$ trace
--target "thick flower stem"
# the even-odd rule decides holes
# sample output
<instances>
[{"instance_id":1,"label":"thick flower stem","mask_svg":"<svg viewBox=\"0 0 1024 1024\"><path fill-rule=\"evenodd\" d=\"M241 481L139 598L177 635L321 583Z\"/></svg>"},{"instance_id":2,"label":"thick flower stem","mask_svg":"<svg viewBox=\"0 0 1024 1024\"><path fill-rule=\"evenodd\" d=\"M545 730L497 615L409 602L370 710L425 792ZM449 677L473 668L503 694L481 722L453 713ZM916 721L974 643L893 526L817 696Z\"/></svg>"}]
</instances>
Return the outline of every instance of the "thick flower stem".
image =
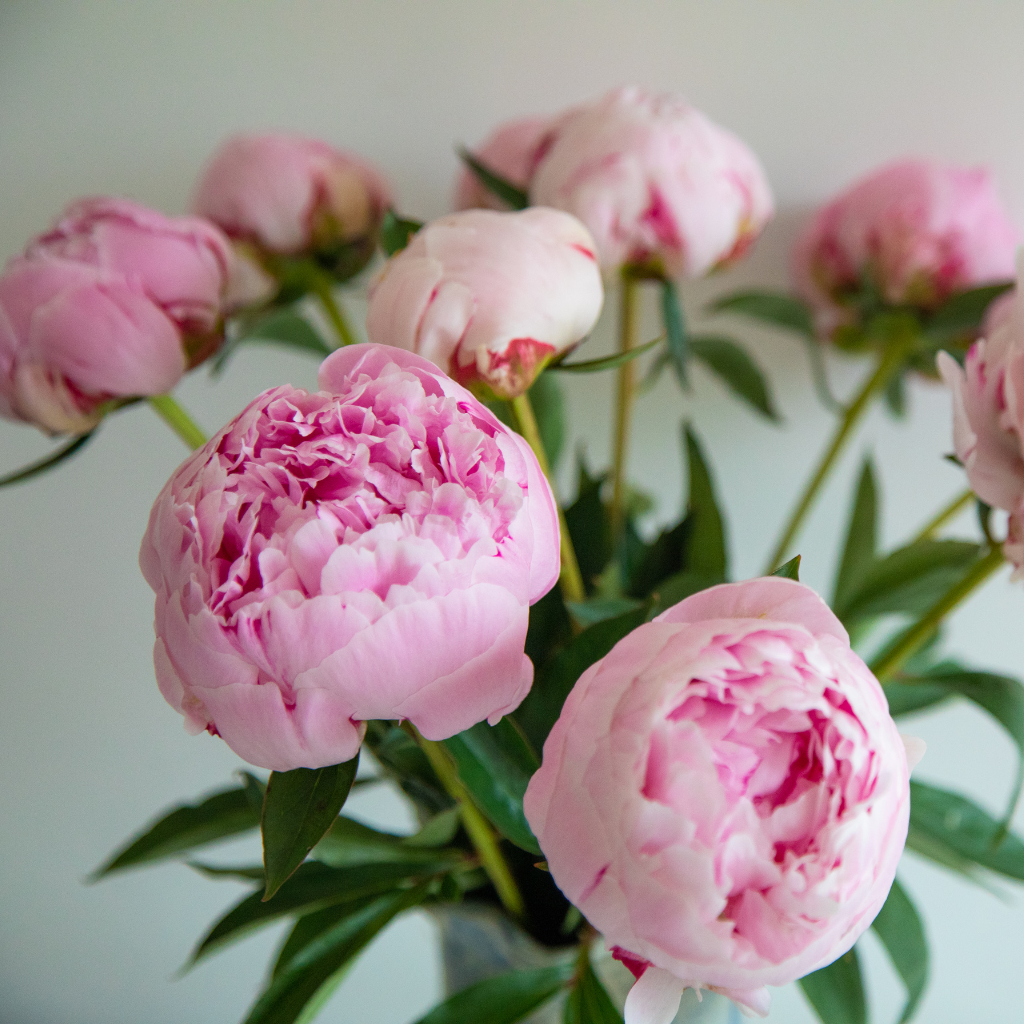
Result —
<instances>
[{"instance_id":1,"label":"thick flower stem","mask_svg":"<svg viewBox=\"0 0 1024 1024\"><path fill-rule=\"evenodd\" d=\"M331 280L325 274L318 274L315 278L313 283L314 291L321 304L337 335L341 347L355 344L357 339L345 316L341 306L334 296Z\"/></svg>"},{"instance_id":2,"label":"thick flower stem","mask_svg":"<svg viewBox=\"0 0 1024 1024\"><path fill-rule=\"evenodd\" d=\"M617 379L616 410L613 441L612 490L610 512L612 535L616 539L620 536L624 522L625 490L626 486L625 473L632 409L635 396L635 362L631 360L619 366ZM619 331L619 353L626 354L636 346L638 324L638 291L639 281L630 273L628 268L624 268L621 278Z\"/></svg>"},{"instance_id":3,"label":"thick flower stem","mask_svg":"<svg viewBox=\"0 0 1024 1024\"><path fill-rule=\"evenodd\" d=\"M950 520L975 498L972 490L967 489L939 512L922 529L915 538L914 542L930 539Z\"/></svg>"},{"instance_id":4,"label":"thick flower stem","mask_svg":"<svg viewBox=\"0 0 1024 1024\"><path fill-rule=\"evenodd\" d=\"M205 444L207 439L203 432L184 409L168 393L148 398L150 405L164 421L191 450L195 450Z\"/></svg>"},{"instance_id":5,"label":"thick flower stem","mask_svg":"<svg viewBox=\"0 0 1024 1024\"><path fill-rule=\"evenodd\" d=\"M586 599L585 587L564 513L556 500L560 530L560 545L561 567L559 581L565 601L578 602ZM554 482L535 416L528 395L524 394L513 399L511 403L518 430L530 446L537 458L543 472L554 490Z\"/></svg>"},{"instance_id":6,"label":"thick flower stem","mask_svg":"<svg viewBox=\"0 0 1024 1024\"><path fill-rule=\"evenodd\" d=\"M915 623L910 627L874 661L869 668L882 683L899 670L902 666L928 639L941 621L1002 565L1005 559L1000 546L995 546L975 564L967 575L952 587Z\"/></svg>"},{"instance_id":7,"label":"thick flower stem","mask_svg":"<svg viewBox=\"0 0 1024 1024\"><path fill-rule=\"evenodd\" d=\"M904 361L906 350L902 344L894 343L887 347L877 367L847 408L831 441L787 522L781 536L765 566L765 575L773 572L783 561L826 479L850 437L853 430L869 407L872 399L882 392Z\"/></svg>"},{"instance_id":8,"label":"thick flower stem","mask_svg":"<svg viewBox=\"0 0 1024 1024\"><path fill-rule=\"evenodd\" d=\"M501 852L495 832L475 805L457 773L455 766L442 743L425 739L408 720L402 726L418 743L445 789L458 804L463 825L480 859L481 864L494 887L503 906L513 918L522 919L525 911L525 906L517 885Z\"/></svg>"}]
</instances>

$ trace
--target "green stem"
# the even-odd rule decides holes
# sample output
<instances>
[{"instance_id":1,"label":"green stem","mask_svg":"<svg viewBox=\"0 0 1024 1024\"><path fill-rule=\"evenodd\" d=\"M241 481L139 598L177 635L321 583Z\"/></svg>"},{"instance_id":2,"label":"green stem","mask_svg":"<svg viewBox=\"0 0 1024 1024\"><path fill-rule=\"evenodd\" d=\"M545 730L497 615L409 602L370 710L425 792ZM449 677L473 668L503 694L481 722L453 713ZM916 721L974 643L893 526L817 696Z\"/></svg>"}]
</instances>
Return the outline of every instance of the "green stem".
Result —
<instances>
[{"instance_id":1,"label":"green stem","mask_svg":"<svg viewBox=\"0 0 1024 1024\"><path fill-rule=\"evenodd\" d=\"M800 529L822 486L855 427L868 408L872 399L883 390L902 365L906 352L905 346L894 343L887 347L876 369L847 408L833 438L790 516L765 568L765 574L769 574L781 564L792 542Z\"/></svg>"},{"instance_id":2,"label":"green stem","mask_svg":"<svg viewBox=\"0 0 1024 1024\"><path fill-rule=\"evenodd\" d=\"M617 539L620 535L624 524L625 472L632 408L635 396L635 364L631 359L618 367L616 402L616 412L613 439L612 491L610 513L613 537ZM619 337L619 352L625 356L636 346L638 323L638 280L624 267L621 277Z\"/></svg>"},{"instance_id":3,"label":"green stem","mask_svg":"<svg viewBox=\"0 0 1024 1024\"><path fill-rule=\"evenodd\" d=\"M901 634L871 665L871 670L880 681L892 676L929 638L940 622L1003 564L1004 558L1001 547L995 546L977 562L965 576L952 587L915 623Z\"/></svg>"},{"instance_id":4,"label":"green stem","mask_svg":"<svg viewBox=\"0 0 1024 1024\"><path fill-rule=\"evenodd\" d=\"M425 739L410 722L406 721L402 726L418 743L445 789L458 804L463 825L480 859L481 864L492 883L504 907L514 919L523 919L525 907L521 893L501 852L496 834L486 819L477 808L458 775L456 768L442 743Z\"/></svg>"},{"instance_id":5,"label":"green stem","mask_svg":"<svg viewBox=\"0 0 1024 1024\"><path fill-rule=\"evenodd\" d=\"M924 527L914 539L914 543L932 538L941 528L975 498L973 491L968 488L945 507Z\"/></svg>"},{"instance_id":6,"label":"green stem","mask_svg":"<svg viewBox=\"0 0 1024 1024\"><path fill-rule=\"evenodd\" d=\"M352 329L348 323L340 303L334 298L332 283L326 275L317 274L313 283L314 290L339 339L341 347L357 343L357 339Z\"/></svg>"},{"instance_id":7,"label":"green stem","mask_svg":"<svg viewBox=\"0 0 1024 1024\"><path fill-rule=\"evenodd\" d=\"M187 413L169 393L148 398L149 404L191 450L195 450L205 444L207 439L203 432Z\"/></svg>"},{"instance_id":8,"label":"green stem","mask_svg":"<svg viewBox=\"0 0 1024 1024\"><path fill-rule=\"evenodd\" d=\"M560 545L561 567L559 581L565 601L578 602L586 600L586 590L564 513L556 500L560 529ZM530 446L537 458L543 472L554 490L554 482L535 416L528 395L524 394L512 399L511 404L519 432Z\"/></svg>"}]
</instances>

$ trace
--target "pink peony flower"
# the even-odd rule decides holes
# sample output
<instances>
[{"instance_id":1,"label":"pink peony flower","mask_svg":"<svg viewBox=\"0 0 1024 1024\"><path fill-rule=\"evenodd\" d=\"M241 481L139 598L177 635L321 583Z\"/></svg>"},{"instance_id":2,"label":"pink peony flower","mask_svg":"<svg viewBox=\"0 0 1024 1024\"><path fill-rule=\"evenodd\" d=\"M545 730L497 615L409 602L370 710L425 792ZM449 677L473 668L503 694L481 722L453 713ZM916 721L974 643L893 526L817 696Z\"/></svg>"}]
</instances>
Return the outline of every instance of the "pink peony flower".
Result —
<instances>
[{"instance_id":1,"label":"pink peony flower","mask_svg":"<svg viewBox=\"0 0 1024 1024\"><path fill-rule=\"evenodd\" d=\"M698 277L743 255L774 213L771 191L759 161L744 143L677 97L631 87L618 89L597 100L570 110L554 123L530 185L531 202L570 211L582 220L596 238L602 269L613 272L625 264L653 264L674 279Z\"/></svg>"},{"instance_id":2,"label":"pink peony flower","mask_svg":"<svg viewBox=\"0 0 1024 1024\"><path fill-rule=\"evenodd\" d=\"M0 415L33 422L51 433L82 432L94 426L102 416L102 403L117 397L160 394L173 388L189 364L196 364L217 343L224 296L233 263L229 242L213 225L196 217L172 218L125 200L98 198L72 204L53 229L29 244L25 254L10 261L0 279Z\"/></svg>"},{"instance_id":3,"label":"pink peony flower","mask_svg":"<svg viewBox=\"0 0 1024 1024\"><path fill-rule=\"evenodd\" d=\"M933 308L957 291L1012 277L1018 237L998 197L991 173L985 169L948 167L924 160L904 160L883 167L863 178L819 210L794 245L791 270L796 290L817 312L821 332L828 335L849 316L842 303L870 280L886 302Z\"/></svg>"},{"instance_id":4,"label":"pink peony flower","mask_svg":"<svg viewBox=\"0 0 1024 1024\"><path fill-rule=\"evenodd\" d=\"M604 295L591 236L575 218L557 210L533 208L516 213L471 210L439 218L421 229L406 248L390 259L371 286L366 330L371 341L418 352L468 387L510 398L524 393L550 358L574 346L591 330L599 315Z\"/></svg>"},{"instance_id":5,"label":"pink peony flower","mask_svg":"<svg viewBox=\"0 0 1024 1024\"><path fill-rule=\"evenodd\" d=\"M772 577L710 588L683 601L633 632L580 677L544 747L543 763L527 789L524 808L558 886L641 977L626 1002L626 1024L668 1024L686 986L718 989L755 1013L767 1012L767 985L784 984L829 963L849 949L874 918L887 896L906 837L909 811L908 759L878 682L851 649L845 629L814 591L794 581Z\"/></svg>"},{"instance_id":6,"label":"pink peony flower","mask_svg":"<svg viewBox=\"0 0 1024 1024\"><path fill-rule=\"evenodd\" d=\"M518 705L530 688L534 668L524 652L529 606L551 588L559 573L559 531L554 497L530 449L466 391L419 356L376 345L356 345L333 353L321 366L318 393L282 386L265 392L177 470L156 500L139 556L143 574L156 593L155 662L160 692L185 717L188 730L217 733L246 761L275 770L324 766L350 759L357 752L367 719L409 719L430 739L447 738L485 719L495 721Z\"/></svg>"},{"instance_id":7,"label":"pink peony flower","mask_svg":"<svg viewBox=\"0 0 1024 1024\"><path fill-rule=\"evenodd\" d=\"M494 132L472 153L484 166L511 184L528 191L533 173L544 151L544 147L550 140L547 134L550 123L550 118L528 117L507 122L498 126ZM454 205L456 210L475 208L507 209L504 203L486 188L468 167L462 166L456 182Z\"/></svg>"}]
</instances>

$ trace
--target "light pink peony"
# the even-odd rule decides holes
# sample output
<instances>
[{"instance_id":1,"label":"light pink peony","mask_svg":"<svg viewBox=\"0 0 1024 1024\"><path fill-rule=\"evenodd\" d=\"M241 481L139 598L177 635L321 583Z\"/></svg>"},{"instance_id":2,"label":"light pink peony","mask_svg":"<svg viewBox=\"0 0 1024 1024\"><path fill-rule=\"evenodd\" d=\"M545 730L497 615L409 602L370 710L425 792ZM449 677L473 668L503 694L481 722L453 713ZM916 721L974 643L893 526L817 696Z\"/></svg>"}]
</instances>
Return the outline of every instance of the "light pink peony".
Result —
<instances>
[{"instance_id":1,"label":"light pink peony","mask_svg":"<svg viewBox=\"0 0 1024 1024\"><path fill-rule=\"evenodd\" d=\"M185 717L188 730L216 732L246 761L275 770L324 766L351 759L361 743L365 719L410 719L428 739L444 739L485 719L495 721L518 705L530 688L534 668L524 651L529 606L551 588L559 573L559 528L553 495L529 447L462 388L419 356L376 345L356 345L333 353L321 366L318 393L282 385L263 394L177 470L154 504L139 558L143 573L156 594L155 672L163 695Z\"/></svg>"},{"instance_id":2,"label":"light pink peony","mask_svg":"<svg viewBox=\"0 0 1024 1024\"><path fill-rule=\"evenodd\" d=\"M102 198L80 201L69 208L53 229L30 243L25 254L10 261L0 279L0 415L33 422L51 433L87 431L102 417L102 403L117 397L160 394L173 388L186 369L216 346L224 296L234 260L227 239L210 223L195 217L171 218L126 200Z\"/></svg>"},{"instance_id":3,"label":"light pink peony","mask_svg":"<svg viewBox=\"0 0 1024 1024\"><path fill-rule=\"evenodd\" d=\"M694 278L739 257L749 248L773 214L773 198L762 167L747 145L675 96L654 94L636 87L620 88L599 99L566 112L552 127L530 185L531 202L571 211L587 225L597 242L602 268L611 272L626 264L653 264L672 278Z\"/></svg>"},{"instance_id":4,"label":"light pink peony","mask_svg":"<svg viewBox=\"0 0 1024 1024\"><path fill-rule=\"evenodd\" d=\"M817 311L821 333L827 334L849 317L842 303L869 280L888 303L934 308L954 292L1012 277L1018 235L998 197L993 179L988 169L949 167L923 160L906 160L886 165L863 178L820 209L795 244L792 255L792 275L797 292Z\"/></svg>"},{"instance_id":5,"label":"light pink peony","mask_svg":"<svg viewBox=\"0 0 1024 1024\"><path fill-rule=\"evenodd\" d=\"M550 140L547 134L551 122L550 118L526 117L501 124L481 145L471 152L487 169L527 193L536 166ZM504 211L508 207L479 181L478 177L467 167L463 165L457 178L454 199L455 209L486 208Z\"/></svg>"},{"instance_id":6,"label":"light pink peony","mask_svg":"<svg viewBox=\"0 0 1024 1024\"><path fill-rule=\"evenodd\" d=\"M592 239L583 225L572 216L556 210L533 208L516 213L470 210L440 218L420 229L405 249L389 259L371 287L366 329L371 341L418 352L470 388L508 398L524 393L550 358L574 346L590 331L599 316L604 294Z\"/></svg>"},{"instance_id":7,"label":"light pink peony","mask_svg":"<svg viewBox=\"0 0 1024 1024\"><path fill-rule=\"evenodd\" d=\"M772 577L710 588L683 601L633 632L580 677L544 747L543 763L526 790L525 809L557 885L641 977L626 1002L626 1024L668 1024L686 986L716 988L757 1014L768 1012L767 985L784 984L835 960L867 928L887 897L907 833L909 809L908 760L880 685L850 648L846 630L812 589L790 580Z\"/></svg>"},{"instance_id":8,"label":"light pink peony","mask_svg":"<svg viewBox=\"0 0 1024 1024\"><path fill-rule=\"evenodd\" d=\"M196 212L220 225L232 237L246 240L271 253L298 254L341 242L349 242L374 233L390 200L390 188L381 174L367 163L318 140L284 134L240 135L226 141L210 162L198 183L193 205Z\"/></svg>"}]
</instances>

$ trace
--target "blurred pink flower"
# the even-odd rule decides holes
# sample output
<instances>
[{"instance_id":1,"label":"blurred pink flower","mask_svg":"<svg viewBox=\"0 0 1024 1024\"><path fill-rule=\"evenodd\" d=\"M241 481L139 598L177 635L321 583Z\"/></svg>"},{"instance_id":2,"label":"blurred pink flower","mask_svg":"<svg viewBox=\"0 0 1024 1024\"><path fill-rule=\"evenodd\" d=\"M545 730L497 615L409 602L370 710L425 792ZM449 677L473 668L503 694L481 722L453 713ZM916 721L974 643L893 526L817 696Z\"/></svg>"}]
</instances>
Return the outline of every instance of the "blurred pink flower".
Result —
<instances>
[{"instance_id":1,"label":"blurred pink flower","mask_svg":"<svg viewBox=\"0 0 1024 1024\"><path fill-rule=\"evenodd\" d=\"M527 117L503 123L478 147L472 150L473 156L488 169L511 184L527 192L536 166L544 151L543 147L551 118ZM506 210L507 206L479 181L471 169L463 165L457 178L454 199L455 209L484 208Z\"/></svg>"},{"instance_id":2,"label":"blurred pink flower","mask_svg":"<svg viewBox=\"0 0 1024 1024\"><path fill-rule=\"evenodd\" d=\"M227 240L215 226L197 217L171 218L126 200L96 197L73 204L52 229L29 244L24 255L10 261L0 279L0 414L33 422L51 433L82 432L102 418L102 403L117 397L158 394L172 389L187 368L206 356L218 342L223 300L234 260Z\"/></svg>"},{"instance_id":3,"label":"blurred pink flower","mask_svg":"<svg viewBox=\"0 0 1024 1024\"><path fill-rule=\"evenodd\" d=\"M640 978L626 1002L626 1024L668 1024L685 987L718 989L754 1013L768 1012L766 985L782 985L835 960L867 929L888 895L906 836L909 811L908 760L881 687L850 647L846 631L815 592L794 581L771 577L711 588L685 600L636 630L580 677L544 747L543 763L526 790L525 809L556 883Z\"/></svg>"},{"instance_id":4,"label":"blurred pink flower","mask_svg":"<svg viewBox=\"0 0 1024 1024\"><path fill-rule=\"evenodd\" d=\"M530 688L534 668L524 652L529 606L555 584L559 570L559 528L553 495L530 449L465 390L417 355L377 345L356 345L333 353L321 366L318 393L282 386L264 393L176 471L155 503L140 554L142 571L156 594L155 665L162 694L185 717L188 730L218 733L246 761L275 770L325 766L349 759L357 752L367 719L410 719L428 739L444 739L485 719L495 721L518 705Z\"/></svg>"},{"instance_id":5,"label":"blurred pink flower","mask_svg":"<svg viewBox=\"0 0 1024 1024\"><path fill-rule=\"evenodd\" d=\"M603 291L592 238L580 221L560 211L534 207L515 214L473 209L431 221L414 236L407 247L390 259L371 286L366 326L369 340L420 353L468 387L508 398L524 393L550 358L576 345L592 328L600 313Z\"/></svg>"},{"instance_id":6,"label":"blurred pink flower","mask_svg":"<svg viewBox=\"0 0 1024 1024\"><path fill-rule=\"evenodd\" d=\"M569 211L581 219L596 239L601 266L608 273L626 264L652 264L672 278L696 278L743 255L773 215L773 199L764 171L753 152L741 141L677 97L630 87L617 89L598 100L573 108L553 122L547 137L539 144L542 154L530 183L530 202Z\"/></svg>"}]
</instances>

